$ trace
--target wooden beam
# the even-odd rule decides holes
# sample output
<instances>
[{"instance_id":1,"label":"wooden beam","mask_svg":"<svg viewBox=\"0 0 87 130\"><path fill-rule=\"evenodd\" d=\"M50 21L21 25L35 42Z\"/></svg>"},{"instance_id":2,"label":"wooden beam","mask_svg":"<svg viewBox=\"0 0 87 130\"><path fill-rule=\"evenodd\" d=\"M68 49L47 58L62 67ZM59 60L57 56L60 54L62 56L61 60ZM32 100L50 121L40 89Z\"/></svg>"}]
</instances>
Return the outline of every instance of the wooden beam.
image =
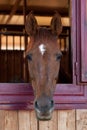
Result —
<instances>
[{"instance_id":1,"label":"wooden beam","mask_svg":"<svg viewBox=\"0 0 87 130\"><path fill-rule=\"evenodd\" d=\"M60 14L60 15L64 17L69 16L68 9L69 8L63 7L65 8L60 7L62 8L57 7L59 8L53 7L54 8L50 7L45 7L35 6L31 6L27 5L26 12L27 15L31 10L33 10L35 15L40 16L53 16L55 10L57 10ZM13 7L13 5L0 5L0 14L5 14L3 15L10 14L11 10ZM18 15L23 15L23 7L21 4L16 11L15 14Z\"/></svg>"},{"instance_id":2,"label":"wooden beam","mask_svg":"<svg viewBox=\"0 0 87 130\"><path fill-rule=\"evenodd\" d=\"M12 17L15 13L21 1L22 0L16 0L14 5L8 18L6 22L6 24L8 24Z\"/></svg>"}]
</instances>

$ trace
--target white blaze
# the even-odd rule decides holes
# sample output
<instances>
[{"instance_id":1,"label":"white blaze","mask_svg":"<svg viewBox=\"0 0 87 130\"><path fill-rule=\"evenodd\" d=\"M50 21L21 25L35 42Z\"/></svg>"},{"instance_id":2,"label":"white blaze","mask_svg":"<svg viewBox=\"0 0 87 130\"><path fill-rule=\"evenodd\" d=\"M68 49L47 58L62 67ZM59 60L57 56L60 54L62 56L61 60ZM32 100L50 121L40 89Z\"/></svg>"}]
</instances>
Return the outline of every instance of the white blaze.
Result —
<instances>
[{"instance_id":1,"label":"white blaze","mask_svg":"<svg viewBox=\"0 0 87 130\"><path fill-rule=\"evenodd\" d=\"M42 55L44 55L44 54L46 50L46 46L43 44L42 43L39 47L39 49Z\"/></svg>"}]
</instances>

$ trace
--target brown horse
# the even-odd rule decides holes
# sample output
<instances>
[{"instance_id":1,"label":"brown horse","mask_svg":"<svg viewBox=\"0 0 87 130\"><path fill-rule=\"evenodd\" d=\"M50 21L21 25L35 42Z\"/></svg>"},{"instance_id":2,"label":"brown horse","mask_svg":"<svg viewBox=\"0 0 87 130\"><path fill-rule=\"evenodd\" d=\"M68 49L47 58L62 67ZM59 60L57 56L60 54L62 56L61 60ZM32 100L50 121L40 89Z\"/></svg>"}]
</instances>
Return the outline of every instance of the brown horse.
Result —
<instances>
[{"instance_id":1,"label":"brown horse","mask_svg":"<svg viewBox=\"0 0 87 130\"><path fill-rule=\"evenodd\" d=\"M35 18L32 12L28 15L25 26L26 30L26 31L30 37L30 41L27 48L26 54L28 59L29 71L32 82L32 84L34 92L35 99L34 102L34 106L36 113L38 119L43 120L47 120L51 119L52 113L54 109L54 108L53 94L55 89L56 83L56 79L57 81L60 65L60 60L62 55L59 47L57 42L58 40L58 35L61 33L62 29L61 19L60 15L56 12L53 17L51 21L50 28L43 27L39 27Z\"/></svg>"}]
</instances>

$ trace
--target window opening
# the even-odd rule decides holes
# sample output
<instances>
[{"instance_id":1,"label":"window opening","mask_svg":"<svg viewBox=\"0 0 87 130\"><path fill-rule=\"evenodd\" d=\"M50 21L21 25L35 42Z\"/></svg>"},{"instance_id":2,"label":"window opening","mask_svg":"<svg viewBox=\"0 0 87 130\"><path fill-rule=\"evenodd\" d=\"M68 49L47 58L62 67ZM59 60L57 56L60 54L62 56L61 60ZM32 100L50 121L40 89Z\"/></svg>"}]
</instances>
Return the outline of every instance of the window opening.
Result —
<instances>
[{"instance_id":1,"label":"window opening","mask_svg":"<svg viewBox=\"0 0 87 130\"><path fill-rule=\"evenodd\" d=\"M10 33L5 34L1 33L0 34L0 82L30 82L28 70L27 61L25 59L25 54L24 56L25 48L24 36L23 34L15 33L10 34ZM60 69L59 78L57 82L60 83L72 83L72 69L73 71L72 64L72 56L71 39L71 29L70 20L71 16L70 11L70 1L65 3L67 3L67 14L65 11L64 14L61 14L61 12L58 13L60 13L63 25L63 30L60 36L59 35L58 43L61 49L63 56L62 55L61 65ZM40 17L36 16L37 19L40 19ZM27 39L29 40L29 36ZM50 20L51 18L48 17ZM8 31L7 29L4 30ZM47 16L45 17L47 18ZM48 24L47 26L49 26Z\"/></svg>"}]
</instances>

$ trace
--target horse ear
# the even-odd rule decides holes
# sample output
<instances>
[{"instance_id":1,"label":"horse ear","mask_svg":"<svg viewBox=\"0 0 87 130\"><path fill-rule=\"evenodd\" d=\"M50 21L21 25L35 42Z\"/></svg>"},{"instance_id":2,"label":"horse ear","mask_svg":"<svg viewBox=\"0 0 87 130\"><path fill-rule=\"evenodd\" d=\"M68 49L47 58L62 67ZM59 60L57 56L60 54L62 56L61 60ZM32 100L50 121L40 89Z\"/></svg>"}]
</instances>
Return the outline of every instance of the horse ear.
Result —
<instances>
[{"instance_id":1,"label":"horse ear","mask_svg":"<svg viewBox=\"0 0 87 130\"><path fill-rule=\"evenodd\" d=\"M25 25L25 29L27 33L31 36L35 34L37 29L38 23L37 25L37 21L34 16L32 12L30 12L27 17Z\"/></svg>"},{"instance_id":2,"label":"horse ear","mask_svg":"<svg viewBox=\"0 0 87 130\"><path fill-rule=\"evenodd\" d=\"M58 12L56 12L53 17L51 21L51 26L50 24L52 32L55 34L59 35L62 31L62 26L61 17Z\"/></svg>"}]
</instances>

